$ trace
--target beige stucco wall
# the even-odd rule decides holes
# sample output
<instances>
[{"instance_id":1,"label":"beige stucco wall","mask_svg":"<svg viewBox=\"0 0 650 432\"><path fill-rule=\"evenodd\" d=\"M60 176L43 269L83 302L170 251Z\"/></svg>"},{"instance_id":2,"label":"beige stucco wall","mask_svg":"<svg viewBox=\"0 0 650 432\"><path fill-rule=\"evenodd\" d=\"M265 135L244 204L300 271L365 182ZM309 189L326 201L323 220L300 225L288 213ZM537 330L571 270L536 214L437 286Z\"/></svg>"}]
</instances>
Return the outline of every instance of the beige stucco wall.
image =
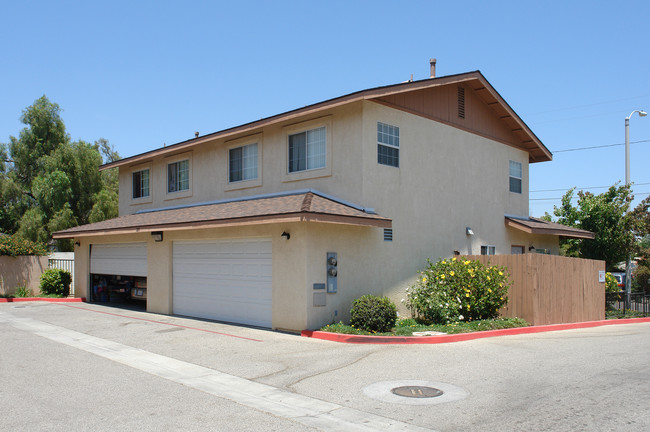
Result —
<instances>
[{"instance_id":1,"label":"beige stucco wall","mask_svg":"<svg viewBox=\"0 0 650 432\"><path fill-rule=\"evenodd\" d=\"M120 168L120 183L119 206L120 215L130 214L143 209L165 207L310 188L325 192L347 200L358 199L361 195L362 179L357 161L361 159L361 148L358 144L361 138L361 102L321 113L316 117L286 122L240 136L213 141L169 157L158 157L148 162ZM327 164L325 168L290 174L287 167L288 151L287 147L288 135L323 126L327 127ZM228 157L230 147L258 142L258 162L260 167L258 180L228 183ZM166 181L167 163L189 158L191 167L190 192L166 194ZM149 167L151 175L149 199L132 200L132 172Z\"/></svg>"},{"instance_id":2,"label":"beige stucco wall","mask_svg":"<svg viewBox=\"0 0 650 432\"><path fill-rule=\"evenodd\" d=\"M76 276L78 296L87 294L88 272L88 243L146 241L148 245L148 311L172 314L172 254L174 240L268 237L272 239L273 257L273 327L294 330L319 327L330 322L348 319L350 301L366 293L385 294L391 297L405 314L399 302L428 258L450 257L456 251L462 254L479 254L481 245L494 245L498 254L509 254L512 245L550 249L558 254L557 236L529 236L505 225L504 214L528 216L528 153L513 147L451 126L372 102L364 101L327 111L314 118L288 122L227 140L217 140L171 157L157 157L146 163L120 169L120 214L132 213L140 209L163 207L301 189L312 188L375 210L393 221L393 242L383 242L383 230L378 228L312 223L293 223L187 231L165 231L163 242L154 243L149 234L84 238L76 251ZM327 168L293 175L287 174L287 134L321 126L327 126ZM259 180L228 185L228 149L253 142L258 142ZM377 164L377 121L400 127L400 168ZM165 193L167 163L184 158L191 158L191 191L173 196ZM314 306L314 283L326 283L326 252L337 252L339 256L339 288L336 294L326 294L326 306ZM151 197L135 203L131 198L131 172L147 167L151 170ZM509 160L520 162L523 169L522 194L509 193ZM290 241L279 236L284 230L291 233ZM472 227L474 236L466 236L466 227Z\"/></svg>"},{"instance_id":3,"label":"beige stucco wall","mask_svg":"<svg viewBox=\"0 0 650 432\"><path fill-rule=\"evenodd\" d=\"M48 258L45 256L20 256L16 257L4 256L0 256L0 294L7 295L14 295L17 287L25 286L35 295L40 294L40 277L44 271L48 269Z\"/></svg>"}]
</instances>

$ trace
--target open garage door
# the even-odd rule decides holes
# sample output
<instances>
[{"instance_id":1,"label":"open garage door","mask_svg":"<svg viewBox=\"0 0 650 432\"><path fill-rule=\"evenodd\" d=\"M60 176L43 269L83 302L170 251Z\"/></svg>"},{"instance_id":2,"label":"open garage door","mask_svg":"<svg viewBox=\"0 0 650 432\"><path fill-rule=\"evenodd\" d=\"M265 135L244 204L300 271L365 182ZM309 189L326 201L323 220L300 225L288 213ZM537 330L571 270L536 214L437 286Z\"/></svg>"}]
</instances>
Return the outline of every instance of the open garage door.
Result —
<instances>
[{"instance_id":1,"label":"open garage door","mask_svg":"<svg viewBox=\"0 0 650 432\"><path fill-rule=\"evenodd\" d=\"M109 274L147 277L147 247L146 243L126 243L124 244L93 244L91 251L91 261L90 272L93 274Z\"/></svg>"},{"instance_id":2,"label":"open garage door","mask_svg":"<svg viewBox=\"0 0 650 432\"><path fill-rule=\"evenodd\" d=\"M173 314L175 314L252 325L271 328L272 310L272 254L271 239L238 239L234 240L188 241L174 241L173 246Z\"/></svg>"},{"instance_id":3,"label":"open garage door","mask_svg":"<svg viewBox=\"0 0 650 432\"><path fill-rule=\"evenodd\" d=\"M135 305L146 308L147 288L147 243L120 243L118 244L92 244L90 260L91 285L90 300L96 302L105 302Z\"/></svg>"}]
</instances>

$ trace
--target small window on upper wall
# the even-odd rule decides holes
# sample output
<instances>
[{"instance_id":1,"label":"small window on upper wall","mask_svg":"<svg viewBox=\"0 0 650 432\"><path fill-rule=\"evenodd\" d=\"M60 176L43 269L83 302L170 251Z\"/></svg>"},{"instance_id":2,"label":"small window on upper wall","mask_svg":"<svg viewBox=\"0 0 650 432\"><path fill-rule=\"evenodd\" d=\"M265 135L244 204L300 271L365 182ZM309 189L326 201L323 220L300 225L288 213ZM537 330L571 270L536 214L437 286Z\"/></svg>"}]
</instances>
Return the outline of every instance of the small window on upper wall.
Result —
<instances>
[{"instance_id":1,"label":"small window on upper wall","mask_svg":"<svg viewBox=\"0 0 650 432\"><path fill-rule=\"evenodd\" d=\"M378 153L378 163L381 164L395 167L399 167L399 127L377 122L377 129Z\"/></svg>"},{"instance_id":2,"label":"small window on upper wall","mask_svg":"<svg viewBox=\"0 0 650 432\"><path fill-rule=\"evenodd\" d=\"M511 160L509 163L509 188L510 192L518 193L522 193L522 164Z\"/></svg>"},{"instance_id":3,"label":"small window on upper wall","mask_svg":"<svg viewBox=\"0 0 650 432\"><path fill-rule=\"evenodd\" d=\"M254 143L243 146L229 149L229 183L258 179L258 143Z\"/></svg>"},{"instance_id":4,"label":"small window on upper wall","mask_svg":"<svg viewBox=\"0 0 650 432\"><path fill-rule=\"evenodd\" d=\"M496 247L492 245L482 245L481 248L481 255L495 255L496 253Z\"/></svg>"},{"instance_id":5,"label":"small window on upper wall","mask_svg":"<svg viewBox=\"0 0 650 432\"><path fill-rule=\"evenodd\" d=\"M132 198L135 199L149 197L150 191L150 187L149 183L150 175L149 169L139 170L140 171L133 172L132 177Z\"/></svg>"},{"instance_id":6,"label":"small window on upper wall","mask_svg":"<svg viewBox=\"0 0 650 432\"><path fill-rule=\"evenodd\" d=\"M183 161L174 162L167 165L168 169L167 178L168 176L168 187L167 189L168 193L178 192L180 191L189 190L189 160L181 160Z\"/></svg>"},{"instance_id":7,"label":"small window on upper wall","mask_svg":"<svg viewBox=\"0 0 650 432\"><path fill-rule=\"evenodd\" d=\"M289 173L297 172L322 168L326 167L326 127L320 127L318 128L309 130L300 133L289 135L288 152L288 169Z\"/></svg>"}]
</instances>

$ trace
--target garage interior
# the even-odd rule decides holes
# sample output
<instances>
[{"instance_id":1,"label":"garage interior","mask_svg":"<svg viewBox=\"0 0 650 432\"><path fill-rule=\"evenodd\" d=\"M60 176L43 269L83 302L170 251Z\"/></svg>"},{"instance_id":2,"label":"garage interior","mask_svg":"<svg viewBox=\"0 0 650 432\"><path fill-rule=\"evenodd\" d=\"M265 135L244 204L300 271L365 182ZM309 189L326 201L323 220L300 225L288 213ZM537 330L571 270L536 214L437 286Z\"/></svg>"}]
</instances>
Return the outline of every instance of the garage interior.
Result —
<instances>
[{"instance_id":1,"label":"garage interior","mask_svg":"<svg viewBox=\"0 0 650 432\"><path fill-rule=\"evenodd\" d=\"M140 308L146 311L147 287L147 278L145 277L122 275L113 275L91 274L91 286L90 301L93 302L126 305L130 307Z\"/></svg>"},{"instance_id":2,"label":"garage interior","mask_svg":"<svg viewBox=\"0 0 650 432\"><path fill-rule=\"evenodd\" d=\"M147 294L147 248L146 243L123 243L121 244L96 244L91 247L91 259L89 300L93 302L102 303L114 306L125 307L146 310Z\"/></svg>"}]
</instances>

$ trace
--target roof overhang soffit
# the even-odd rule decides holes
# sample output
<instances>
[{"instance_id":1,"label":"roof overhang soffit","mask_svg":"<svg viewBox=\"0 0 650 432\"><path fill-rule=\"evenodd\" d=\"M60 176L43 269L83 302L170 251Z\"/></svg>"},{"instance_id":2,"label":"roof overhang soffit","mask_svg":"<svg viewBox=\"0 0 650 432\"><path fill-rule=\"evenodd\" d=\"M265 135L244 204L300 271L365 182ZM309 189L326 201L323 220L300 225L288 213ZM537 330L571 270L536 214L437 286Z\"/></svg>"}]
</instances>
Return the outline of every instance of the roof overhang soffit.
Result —
<instances>
[{"instance_id":1,"label":"roof overhang soffit","mask_svg":"<svg viewBox=\"0 0 650 432\"><path fill-rule=\"evenodd\" d=\"M552 227L532 227L516 220L506 218L505 221L506 225L513 228L524 232L528 234L541 235L551 235L566 238L589 239L595 239L595 234L588 231L581 230L577 231L569 228L565 229L559 227L555 227L557 224Z\"/></svg>"}]
</instances>

